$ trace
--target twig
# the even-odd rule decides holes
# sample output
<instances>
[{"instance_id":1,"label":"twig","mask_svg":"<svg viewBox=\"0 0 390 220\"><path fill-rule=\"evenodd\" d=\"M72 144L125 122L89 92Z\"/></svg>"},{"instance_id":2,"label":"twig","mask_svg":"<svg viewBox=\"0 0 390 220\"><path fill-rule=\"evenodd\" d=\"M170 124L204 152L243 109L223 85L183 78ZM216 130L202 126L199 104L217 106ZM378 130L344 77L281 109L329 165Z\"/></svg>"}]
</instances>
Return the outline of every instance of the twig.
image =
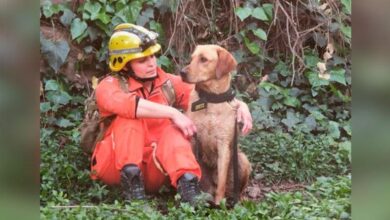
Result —
<instances>
[{"instance_id":1,"label":"twig","mask_svg":"<svg viewBox=\"0 0 390 220\"><path fill-rule=\"evenodd\" d=\"M178 4L176 9L175 18L174 24L173 31L168 44L167 48L164 53L163 55L165 56L168 52L170 50L172 41L175 35L177 26L179 25L177 25L178 19L178 12L180 5L181 4Z\"/></svg>"},{"instance_id":2,"label":"twig","mask_svg":"<svg viewBox=\"0 0 390 220\"><path fill-rule=\"evenodd\" d=\"M299 35L302 36L303 36L313 31L314 31L319 27L323 26L325 23L323 23L325 22L321 23L313 27L299 32Z\"/></svg>"},{"instance_id":3,"label":"twig","mask_svg":"<svg viewBox=\"0 0 390 220\"><path fill-rule=\"evenodd\" d=\"M84 206L76 205L72 205L68 206L51 206L50 208L62 209L73 208L100 208L102 207L88 205Z\"/></svg>"},{"instance_id":4,"label":"twig","mask_svg":"<svg viewBox=\"0 0 390 220\"><path fill-rule=\"evenodd\" d=\"M304 65L304 61L302 57L297 53L296 48L300 41L301 36L297 28L297 25L295 21L290 16L282 5L281 5L279 0L275 2L277 4L278 8L280 8L286 17L286 21L287 35L288 45L293 56L292 57L292 64L293 74L291 83L291 87L293 85L296 73L295 66L295 58L298 58L299 62L303 65ZM291 42L290 29L290 22L295 33L296 38L295 39L294 45L293 46ZM291 3L287 2L286 2L290 7L290 12L293 16L293 7Z\"/></svg>"},{"instance_id":5,"label":"twig","mask_svg":"<svg viewBox=\"0 0 390 220\"><path fill-rule=\"evenodd\" d=\"M221 41L220 42L221 46L225 41L227 41L236 35L231 35L229 36L223 40Z\"/></svg>"},{"instance_id":6,"label":"twig","mask_svg":"<svg viewBox=\"0 0 390 220\"><path fill-rule=\"evenodd\" d=\"M192 33L192 31L187 21L185 21L187 29L188 29L189 33ZM196 43L192 34L190 34L190 37L194 45L196 45Z\"/></svg>"},{"instance_id":7,"label":"twig","mask_svg":"<svg viewBox=\"0 0 390 220\"><path fill-rule=\"evenodd\" d=\"M286 27L288 40L288 44L290 48L290 50L292 53L292 61L291 65L292 65L293 74L291 82L291 86L292 86L294 81L295 75L295 58L296 54L294 49L291 45L291 42L289 28L290 30L289 25L289 20L287 20L286 23Z\"/></svg>"},{"instance_id":8,"label":"twig","mask_svg":"<svg viewBox=\"0 0 390 220\"><path fill-rule=\"evenodd\" d=\"M206 16L209 22L210 20L210 19L205 6L204 0L200 1L202 2L202 5L205 12Z\"/></svg>"},{"instance_id":9,"label":"twig","mask_svg":"<svg viewBox=\"0 0 390 220\"><path fill-rule=\"evenodd\" d=\"M83 206L79 205L72 205L68 206L50 206L50 208L59 209L66 209L81 208L85 208L90 209L95 208L111 210L118 211L123 211L131 213L135 212L135 211L124 209L117 208L104 206L97 206L87 205Z\"/></svg>"},{"instance_id":10,"label":"twig","mask_svg":"<svg viewBox=\"0 0 390 220\"><path fill-rule=\"evenodd\" d=\"M238 25L237 16L235 16L234 9L233 10L233 14L235 26L235 33L236 35L239 31L238 30ZM231 0L233 4L233 7L236 8L237 8L238 4L236 4L236 0ZM243 44L240 44L239 46L242 51L243 48Z\"/></svg>"}]
</instances>

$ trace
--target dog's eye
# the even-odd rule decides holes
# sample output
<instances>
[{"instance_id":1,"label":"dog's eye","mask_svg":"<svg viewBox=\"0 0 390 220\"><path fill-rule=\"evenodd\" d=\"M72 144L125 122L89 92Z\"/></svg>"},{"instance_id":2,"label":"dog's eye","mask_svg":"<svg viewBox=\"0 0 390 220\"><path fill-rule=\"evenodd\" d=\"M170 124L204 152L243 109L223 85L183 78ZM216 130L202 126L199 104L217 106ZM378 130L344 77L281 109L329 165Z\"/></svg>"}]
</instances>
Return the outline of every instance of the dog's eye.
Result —
<instances>
[{"instance_id":1,"label":"dog's eye","mask_svg":"<svg viewBox=\"0 0 390 220\"><path fill-rule=\"evenodd\" d=\"M204 57L202 57L201 56L200 61L204 63L205 62L207 62L207 59Z\"/></svg>"}]
</instances>

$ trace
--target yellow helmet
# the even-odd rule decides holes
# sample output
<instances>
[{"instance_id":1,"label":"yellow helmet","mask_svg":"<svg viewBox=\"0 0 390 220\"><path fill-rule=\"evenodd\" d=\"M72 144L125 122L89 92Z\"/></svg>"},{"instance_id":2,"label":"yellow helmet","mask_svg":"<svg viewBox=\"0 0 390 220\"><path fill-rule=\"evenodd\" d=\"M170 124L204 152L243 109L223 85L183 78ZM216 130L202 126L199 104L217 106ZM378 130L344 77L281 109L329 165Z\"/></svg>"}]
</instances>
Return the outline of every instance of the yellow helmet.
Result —
<instances>
[{"instance_id":1,"label":"yellow helmet","mask_svg":"<svg viewBox=\"0 0 390 220\"><path fill-rule=\"evenodd\" d=\"M114 32L111 37L109 41L109 66L111 70L116 72L121 70L129 61L135 59L152 55L159 51L162 47L156 41L158 34L154 32L148 30L140 26L128 23L123 23L118 25L114 28Z\"/></svg>"}]
</instances>

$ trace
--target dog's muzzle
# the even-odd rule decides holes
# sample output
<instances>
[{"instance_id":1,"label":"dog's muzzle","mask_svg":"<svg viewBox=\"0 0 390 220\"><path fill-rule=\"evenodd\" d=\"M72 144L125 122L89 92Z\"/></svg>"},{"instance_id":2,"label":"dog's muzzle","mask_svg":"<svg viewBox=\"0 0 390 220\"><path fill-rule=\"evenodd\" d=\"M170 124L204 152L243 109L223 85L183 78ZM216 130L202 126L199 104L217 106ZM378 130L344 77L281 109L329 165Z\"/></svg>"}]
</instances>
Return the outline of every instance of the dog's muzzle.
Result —
<instances>
[{"instance_id":1,"label":"dog's muzzle","mask_svg":"<svg viewBox=\"0 0 390 220\"><path fill-rule=\"evenodd\" d=\"M187 72L182 69L180 72L180 75L183 81L187 82Z\"/></svg>"}]
</instances>

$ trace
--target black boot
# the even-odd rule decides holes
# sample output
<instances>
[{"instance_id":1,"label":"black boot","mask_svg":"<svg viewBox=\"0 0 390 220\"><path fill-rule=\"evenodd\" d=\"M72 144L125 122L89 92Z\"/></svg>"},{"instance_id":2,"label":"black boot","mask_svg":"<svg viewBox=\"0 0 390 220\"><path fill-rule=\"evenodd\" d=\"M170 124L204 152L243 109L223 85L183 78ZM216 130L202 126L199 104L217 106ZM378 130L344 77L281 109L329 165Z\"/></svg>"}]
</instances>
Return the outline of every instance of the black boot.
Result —
<instances>
[{"instance_id":1,"label":"black boot","mask_svg":"<svg viewBox=\"0 0 390 220\"><path fill-rule=\"evenodd\" d=\"M144 200L146 199L144 187L144 184L142 176L141 171L136 165L130 164L124 166L121 171L121 184L125 198L125 199L129 201L134 200Z\"/></svg>"},{"instance_id":2,"label":"black boot","mask_svg":"<svg viewBox=\"0 0 390 220\"><path fill-rule=\"evenodd\" d=\"M182 202L188 202L190 205L195 206L198 204L198 197L200 196L201 192L198 179L196 176L190 173L186 173L178 179L178 193L180 194Z\"/></svg>"}]
</instances>

